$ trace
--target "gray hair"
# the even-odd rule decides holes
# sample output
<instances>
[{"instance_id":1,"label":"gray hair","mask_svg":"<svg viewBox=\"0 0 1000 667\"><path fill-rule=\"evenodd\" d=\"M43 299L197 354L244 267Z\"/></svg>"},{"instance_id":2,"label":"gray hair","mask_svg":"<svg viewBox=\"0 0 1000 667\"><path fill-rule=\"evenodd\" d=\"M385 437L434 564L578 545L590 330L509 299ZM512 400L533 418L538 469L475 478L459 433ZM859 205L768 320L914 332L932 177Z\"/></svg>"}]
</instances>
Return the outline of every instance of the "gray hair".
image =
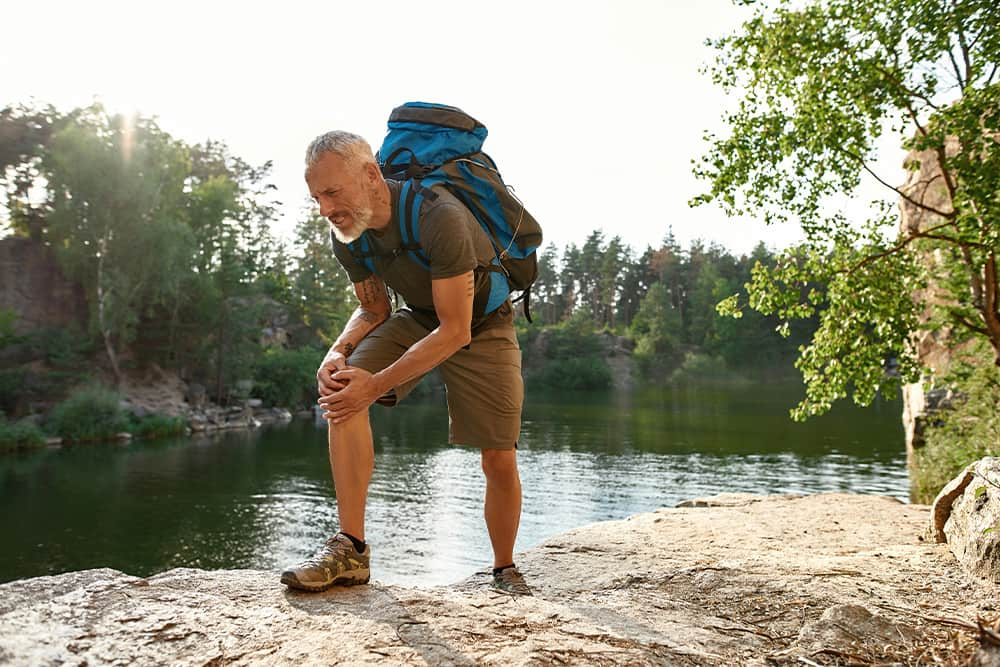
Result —
<instances>
[{"instance_id":1,"label":"gray hair","mask_svg":"<svg viewBox=\"0 0 1000 667\"><path fill-rule=\"evenodd\" d=\"M337 130L328 132L317 137L309 144L306 152L305 161L307 169L313 166L327 153L332 153L342 158L347 162L359 165L374 161L373 152L369 144L364 138L349 132Z\"/></svg>"}]
</instances>

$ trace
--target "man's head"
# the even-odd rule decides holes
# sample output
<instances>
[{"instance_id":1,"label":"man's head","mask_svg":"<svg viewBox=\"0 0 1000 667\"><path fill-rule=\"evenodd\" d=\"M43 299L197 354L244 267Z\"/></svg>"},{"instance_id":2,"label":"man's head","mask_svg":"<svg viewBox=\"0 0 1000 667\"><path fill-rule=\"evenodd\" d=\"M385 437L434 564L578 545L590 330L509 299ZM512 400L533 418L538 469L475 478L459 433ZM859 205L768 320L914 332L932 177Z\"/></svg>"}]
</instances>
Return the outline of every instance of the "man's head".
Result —
<instances>
[{"instance_id":1,"label":"man's head","mask_svg":"<svg viewBox=\"0 0 1000 667\"><path fill-rule=\"evenodd\" d=\"M311 195L319 206L320 214L330 221L335 235L342 243L348 243L358 238L368 228L382 226L387 223L391 214L385 189L385 184L368 143L362 137L343 131L333 131L322 135L313 140L307 149L305 178Z\"/></svg>"}]
</instances>

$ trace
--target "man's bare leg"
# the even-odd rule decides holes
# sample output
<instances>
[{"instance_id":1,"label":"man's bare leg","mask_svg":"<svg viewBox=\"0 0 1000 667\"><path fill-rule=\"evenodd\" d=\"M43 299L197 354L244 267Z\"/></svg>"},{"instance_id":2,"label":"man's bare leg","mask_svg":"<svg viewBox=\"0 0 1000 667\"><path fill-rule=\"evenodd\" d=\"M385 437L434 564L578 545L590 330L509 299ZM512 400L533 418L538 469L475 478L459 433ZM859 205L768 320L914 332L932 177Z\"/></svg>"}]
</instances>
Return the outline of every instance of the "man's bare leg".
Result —
<instances>
[{"instance_id":1,"label":"man's bare leg","mask_svg":"<svg viewBox=\"0 0 1000 667\"><path fill-rule=\"evenodd\" d=\"M335 425L330 422L328 432L329 456L336 493L340 530L345 533L361 541L365 541L365 512L367 493L374 466L373 439L368 413L366 409L344 423Z\"/></svg>"},{"instance_id":2,"label":"man's bare leg","mask_svg":"<svg viewBox=\"0 0 1000 667\"><path fill-rule=\"evenodd\" d=\"M486 479L485 518L494 554L494 568L512 564L514 547L519 525L522 495L515 450L498 450L482 449L482 466Z\"/></svg>"},{"instance_id":3,"label":"man's bare leg","mask_svg":"<svg viewBox=\"0 0 1000 667\"><path fill-rule=\"evenodd\" d=\"M338 425L330 424L328 433L329 453L336 493L341 532L360 541L365 539L365 509L368 487L373 470L373 442L367 410ZM351 585L368 583L370 576L370 550L367 546L360 549L346 536L338 534L329 539L316 555L282 572L281 582L290 587L310 591L322 591L334 585Z\"/></svg>"}]
</instances>

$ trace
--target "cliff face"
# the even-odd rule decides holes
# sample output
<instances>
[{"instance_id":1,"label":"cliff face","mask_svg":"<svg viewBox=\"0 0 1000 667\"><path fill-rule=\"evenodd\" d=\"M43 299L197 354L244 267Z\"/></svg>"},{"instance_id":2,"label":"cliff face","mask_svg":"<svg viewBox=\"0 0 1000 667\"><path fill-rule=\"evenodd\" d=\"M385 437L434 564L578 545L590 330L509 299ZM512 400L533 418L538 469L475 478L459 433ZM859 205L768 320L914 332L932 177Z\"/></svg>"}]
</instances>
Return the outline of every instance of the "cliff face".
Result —
<instances>
[{"instance_id":1,"label":"cliff face","mask_svg":"<svg viewBox=\"0 0 1000 667\"><path fill-rule=\"evenodd\" d=\"M912 462L914 448L923 446L922 422L928 410L935 407L935 403L940 401L942 389L936 389L935 384L948 371L957 349L953 343L953 327L943 326L915 331L911 340L919 360L930 373L920 381L903 388L904 411L903 418L908 458ZM901 189L912 201L901 199L901 234L908 235L931 228L944 222L941 217L917 205L914 201L931 208L946 212L952 209L951 198L945 185L937 154L932 150L910 152L905 161L907 165L918 163L920 168L911 172ZM933 308L948 304L950 300L939 285L947 270L939 252L923 253L922 259L930 279L926 288L914 294L915 300L924 305L920 324L930 322ZM945 150L951 156L957 149L957 143L950 143Z\"/></svg>"},{"instance_id":2,"label":"cliff face","mask_svg":"<svg viewBox=\"0 0 1000 667\"><path fill-rule=\"evenodd\" d=\"M65 278L50 249L39 243L25 238L8 237L0 240L0 308L9 308L16 312L18 316L14 326L16 334L24 334L34 330L51 327L86 326L88 313L85 299L81 289Z\"/></svg>"}]
</instances>

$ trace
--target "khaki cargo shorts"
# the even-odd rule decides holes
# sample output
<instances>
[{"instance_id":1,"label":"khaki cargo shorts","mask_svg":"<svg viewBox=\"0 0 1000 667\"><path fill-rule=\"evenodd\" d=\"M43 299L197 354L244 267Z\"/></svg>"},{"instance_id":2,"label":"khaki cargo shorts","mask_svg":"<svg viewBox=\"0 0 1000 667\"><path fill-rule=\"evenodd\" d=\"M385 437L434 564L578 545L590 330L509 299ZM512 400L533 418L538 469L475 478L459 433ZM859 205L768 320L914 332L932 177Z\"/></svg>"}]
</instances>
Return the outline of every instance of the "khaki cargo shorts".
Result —
<instances>
[{"instance_id":1,"label":"khaki cargo shorts","mask_svg":"<svg viewBox=\"0 0 1000 667\"><path fill-rule=\"evenodd\" d=\"M449 418L449 443L464 444L486 449L513 449L519 437L524 392L521 371L521 353L513 325L500 324L476 333L467 349L461 349L439 366L446 387ZM416 321L408 311L402 310L394 313L389 319L363 339L348 359L348 364L375 373L391 365L411 346L428 334L428 330ZM383 405L394 405L404 398L422 378L417 378L397 387L377 401Z\"/></svg>"}]
</instances>

